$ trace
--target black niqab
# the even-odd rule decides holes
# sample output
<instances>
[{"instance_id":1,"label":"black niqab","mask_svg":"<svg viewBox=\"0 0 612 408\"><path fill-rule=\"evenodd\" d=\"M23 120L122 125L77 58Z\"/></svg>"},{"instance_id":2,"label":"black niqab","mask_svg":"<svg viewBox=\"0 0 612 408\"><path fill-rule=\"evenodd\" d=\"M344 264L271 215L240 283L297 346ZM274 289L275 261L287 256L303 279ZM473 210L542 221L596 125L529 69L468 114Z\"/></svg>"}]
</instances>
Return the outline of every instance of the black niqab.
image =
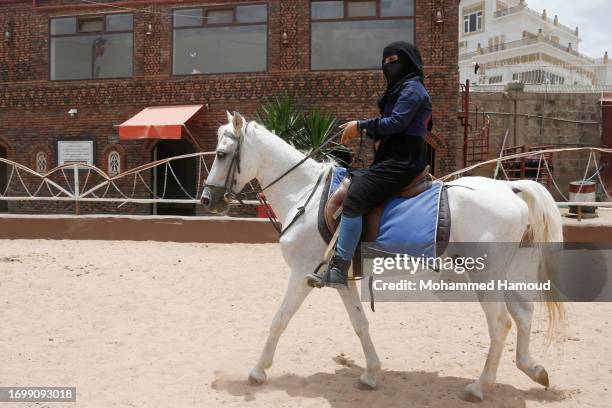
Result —
<instances>
[{"instance_id":1,"label":"black niqab","mask_svg":"<svg viewBox=\"0 0 612 408\"><path fill-rule=\"evenodd\" d=\"M423 82L423 65L421 56L419 51L414 45L401 41L390 43L384 50L383 53L382 67L387 83L387 88L385 92L379 99L378 104L381 114L384 112L385 105L389 98L395 95L399 90L403 84L409 81L416 80ZM393 55L398 55L399 60L388 64L383 63L385 59Z\"/></svg>"}]
</instances>

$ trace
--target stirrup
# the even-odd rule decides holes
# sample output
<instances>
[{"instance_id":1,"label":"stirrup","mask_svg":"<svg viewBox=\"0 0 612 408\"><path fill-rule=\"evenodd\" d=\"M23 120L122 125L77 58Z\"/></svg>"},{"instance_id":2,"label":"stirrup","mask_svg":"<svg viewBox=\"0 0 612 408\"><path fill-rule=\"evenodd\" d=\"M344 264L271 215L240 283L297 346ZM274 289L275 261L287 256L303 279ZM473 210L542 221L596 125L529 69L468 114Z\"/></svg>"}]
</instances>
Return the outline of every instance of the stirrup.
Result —
<instances>
[{"instance_id":1,"label":"stirrup","mask_svg":"<svg viewBox=\"0 0 612 408\"><path fill-rule=\"evenodd\" d=\"M307 275L307 281L309 286L316 288L328 287L338 289L345 289L349 286L347 285L348 275L348 271L352 261L346 261L337 255L331 256L331 258L324 272L322 273L311 273ZM316 269L319 270L323 263ZM332 272L333 274L333 281L332 278Z\"/></svg>"}]
</instances>

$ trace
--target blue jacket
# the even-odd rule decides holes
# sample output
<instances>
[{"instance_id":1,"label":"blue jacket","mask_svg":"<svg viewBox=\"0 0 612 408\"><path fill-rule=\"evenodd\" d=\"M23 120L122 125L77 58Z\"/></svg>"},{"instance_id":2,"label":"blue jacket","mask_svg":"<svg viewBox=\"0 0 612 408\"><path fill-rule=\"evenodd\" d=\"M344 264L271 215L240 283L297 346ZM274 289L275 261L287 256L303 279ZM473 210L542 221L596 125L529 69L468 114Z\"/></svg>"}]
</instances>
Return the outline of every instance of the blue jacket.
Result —
<instances>
[{"instance_id":1,"label":"blue jacket","mask_svg":"<svg viewBox=\"0 0 612 408\"><path fill-rule=\"evenodd\" d=\"M388 99L381 117L358 121L359 130L366 129L368 137L381 142L375 155L375 159L372 167L385 173L402 174L406 171L423 170L427 164L424 140L427 134L429 122L432 114L431 99L424 85L419 80L412 80L407 82L398 90L394 96Z\"/></svg>"},{"instance_id":2,"label":"blue jacket","mask_svg":"<svg viewBox=\"0 0 612 408\"><path fill-rule=\"evenodd\" d=\"M367 135L376 141L380 140L386 136L395 135L402 135L426 137L428 123L431 116L431 103L430 96L421 81L413 80L404 84L396 98L390 98L385 107L382 117L359 121L359 129L367 129Z\"/></svg>"}]
</instances>

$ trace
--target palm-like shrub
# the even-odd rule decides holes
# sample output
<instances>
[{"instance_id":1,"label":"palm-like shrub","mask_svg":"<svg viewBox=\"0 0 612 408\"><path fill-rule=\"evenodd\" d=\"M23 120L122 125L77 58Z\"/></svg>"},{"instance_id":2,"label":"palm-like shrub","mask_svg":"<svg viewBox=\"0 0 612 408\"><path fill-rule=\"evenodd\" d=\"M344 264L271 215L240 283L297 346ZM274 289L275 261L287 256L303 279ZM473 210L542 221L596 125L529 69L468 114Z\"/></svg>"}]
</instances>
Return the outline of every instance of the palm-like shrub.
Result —
<instances>
[{"instance_id":1,"label":"palm-like shrub","mask_svg":"<svg viewBox=\"0 0 612 408\"><path fill-rule=\"evenodd\" d=\"M294 145L299 149L307 151L311 151L320 147L328 138L332 133L336 126L337 120L331 116L321 113L320 108L315 108L302 116L300 126L297 132L293 136Z\"/></svg>"},{"instance_id":2,"label":"palm-like shrub","mask_svg":"<svg viewBox=\"0 0 612 408\"><path fill-rule=\"evenodd\" d=\"M278 96L267 102L257 114L258 121L262 123L265 127L286 141L290 142L294 135L300 128L302 121L303 114L295 102L290 96L285 95L283 96Z\"/></svg>"},{"instance_id":3,"label":"palm-like shrub","mask_svg":"<svg viewBox=\"0 0 612 408\"><path fill-rule=\"evenodd\" d=\"M307 154L320 147L328 138L332 136L338 122L333 116L322 113L320 108L316 107L305 113L298 103L289 96L285 95L276 97L265 104L257 115L258 121L277 135L298 149ZM315 158L327 157L342 161L350 154L350 150L339 143L339 139L328 144L317 154ZM349 163L340 163L346 165Z\"/></svg>"}]
</instances>

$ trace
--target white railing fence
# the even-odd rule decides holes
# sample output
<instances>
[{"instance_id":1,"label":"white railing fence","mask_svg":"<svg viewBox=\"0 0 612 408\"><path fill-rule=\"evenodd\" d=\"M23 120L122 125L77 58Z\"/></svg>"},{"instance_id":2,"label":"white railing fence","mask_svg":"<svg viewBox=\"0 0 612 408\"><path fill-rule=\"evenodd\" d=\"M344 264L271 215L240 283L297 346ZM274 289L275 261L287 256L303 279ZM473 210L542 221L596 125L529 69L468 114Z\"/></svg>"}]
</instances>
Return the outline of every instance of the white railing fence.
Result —
<instances>
[{"instance_id":1,"label":"white railing fence","mask_svg":"<svg viewBox=\"0 0 612 408\"><path fill-rule=\"evenodd\" d=\"M5 201L31 202L38 201L75 202L78 208L79 203L105 203L116 204L119 208L126 204L197 204L214 157L214 152L203 152L169 158L150 163L131 169L113 177L108 176L102 169L86 164L67 164L54 168L43 175L23 165L0 157L0 170L6 172L5 180L0 183L0 202ZM451 180L469 173L476 168L505 161L511 161L523 157L539 157L544 158L547 153L589 153L588 167L584 171L584 180L592 180L598 183L604 194L603 198L612 201L603 174L609 174L607 167L612 165L610 158L612 149L587 147L555 149L528 152L486 161L445 176L441 180ZM196 174L187 174L183 165L188 160L195 169ZM562 190L565 186L560 186L553 180L555 189L567 200ZM242 202L248 205L260 204L256 199ZM547 168L553 164L543 160L542 169ZM548 171L553 177L555 171Z\"/></svg>"},{"instance_id":2,"label":"white railing fence","mask_svg":"<svg viewBox=\"0 0 612 408\"><path fill-rule=\"evenodd\" d=\"M85 164L66 164L56 167L43 175L23 165L0 157L0 166L6 169L6 180L0 187L0 201L71 201L77 203L87 202L98 203L116 203L120 206L127 203L140 204L170 203L177 204L198 204L205 178L208 176L210 163L214 157L214 152L203 152L174 157L150 163L134 168L112 177L96 166ZM197 177L189 177L187 182L177 169L186 161L190 161L197 171ZM250 201L246 204L255 204Z\"/></svg>"}]
</instances>

